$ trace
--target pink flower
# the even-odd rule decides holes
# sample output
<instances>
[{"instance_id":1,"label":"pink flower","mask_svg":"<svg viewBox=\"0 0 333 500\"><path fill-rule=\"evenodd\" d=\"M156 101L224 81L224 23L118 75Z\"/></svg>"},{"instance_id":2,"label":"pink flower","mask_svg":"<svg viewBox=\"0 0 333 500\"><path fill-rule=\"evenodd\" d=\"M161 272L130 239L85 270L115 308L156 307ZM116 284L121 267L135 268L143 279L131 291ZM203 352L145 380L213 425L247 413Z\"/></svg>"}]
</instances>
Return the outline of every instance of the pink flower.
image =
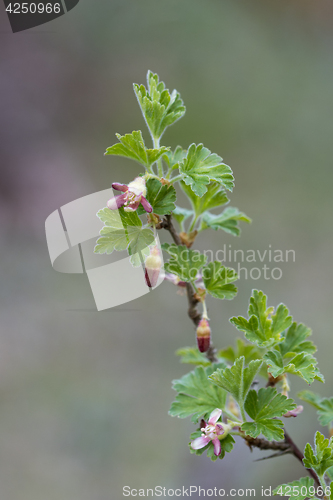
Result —
<instances>
[{"instance_id":1,"label":"pink flower","mask_svg":"<svg viewBox=\"0 0 333 500\"><path fill-rule=\"evenodd\" d=\"M226 425L221 422L217 422L222 414L222 410L217 408L211 414L207 424L200 430L204 433L201 436L197 438L191 443L191 447L195 450L205 447L211 440L214 446L214 453L217 457L221 452L221 445L220 440L222 437L226 437L230 429L230 425Z\"/></svg>"},{"instance_id":2,"label":"pink flower","mask_svg":"<svg viewBox=\"0 0 333 500\"><path fill-rule=\"evenodd\" d=\"M107 202L107 206L110 210L114 210L118 209L123 206L125 211L131 212L136 211L141 203L145 211L150 213L153 210L152 207L145 197L146 195L146 186L145 181L143 177L138 177L128 184L128 185L116 183L113 183L112 186L115 190L121 191L125 194L115 196Z\"/></svg>"}]
</instances>

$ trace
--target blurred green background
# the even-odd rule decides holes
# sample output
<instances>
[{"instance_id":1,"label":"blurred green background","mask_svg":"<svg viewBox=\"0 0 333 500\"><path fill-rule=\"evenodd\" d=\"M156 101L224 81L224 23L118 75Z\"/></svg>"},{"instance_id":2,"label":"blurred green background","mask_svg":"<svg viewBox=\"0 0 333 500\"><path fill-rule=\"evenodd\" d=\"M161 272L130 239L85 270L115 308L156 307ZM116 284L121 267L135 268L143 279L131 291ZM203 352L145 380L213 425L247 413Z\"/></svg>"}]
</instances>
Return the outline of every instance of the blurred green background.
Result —
<instances>
[{"instance_id":1,"label":"blurred green background","mask_svg":"<svg viewBox=\"0 0 333 500\"><path fill-rule=\"evenodd\" d=\"M208 302L214 342L219 348L233 343L238 334L227 320L234 314L245 314L252 287L265 290L271 306L285 301L295 318L312 327L319 348L318 359L328 384L312 386L324 395L332 395L331 332L332 302L332 239L333 7L330 1L188 0L161 2L151 0L82 1L66 16L38 28L13 35L4 14L0 22L1 227L0 438L0 495L3 500L105 500L122 498L122 487L151 488L160 485L171 488L193 485L223 488L274 486L306 475L293 456L257 463L253 461L265 455L256 449L252 454L241 441L232 454L217 463L188 454L187 441L193 426L188 420L173 419L166 414L174 395L170 381L188 371L173 354L178 347L194 344L194 329L186 315L186 300L167 282L152 293L124 306L97 313L86 276L59 274L51 268L44 233L45 218L63 204L110 186L111 182L128 182L138 173L131 161L102 156L106 148L115 142L114 133L127 133L141 128L149 141L132 89L132 82L143 83L148 69L158 72L169 88L179 90L188 109L184 118L166 132L162 142L173 147L198 142L221 155L234 171L237 186L230 202L253 218L253 225L244 227L240 239L221 232L202 234L198 240L199 249L218 249L224 244L243 249L295 249L297 261L281 264L282 280L241 280L238 297L232 302ZM304 414L285 423L301 448L318 427L314 410L308 408ZM293 392L307 387L293 377Z\"/></svg>"}]
</instances>

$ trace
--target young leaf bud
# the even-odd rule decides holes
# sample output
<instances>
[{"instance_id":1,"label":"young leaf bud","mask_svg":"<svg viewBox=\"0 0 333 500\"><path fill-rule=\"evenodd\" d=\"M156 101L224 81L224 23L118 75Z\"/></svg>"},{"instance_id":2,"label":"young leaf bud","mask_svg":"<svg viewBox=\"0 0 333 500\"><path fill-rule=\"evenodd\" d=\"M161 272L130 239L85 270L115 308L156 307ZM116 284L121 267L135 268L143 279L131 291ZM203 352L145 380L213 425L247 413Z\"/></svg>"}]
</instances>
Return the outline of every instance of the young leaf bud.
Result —
<instances>
[{"instance_id":1,"label":"young leaf bud","mask_svg":"<svg viewBox=\"0 0 333 500\"><path fill-rule=\"evenodd\" d=\"M157 283L159 277L162 264L162 260L160 254L160 252L157 246L154 246L150 251L150 255L146 258L145 265L145 278L147 286L151 288L155 287Z\"/></svg>"},{"instance_id":2,"label":"young leaf bud","mask_svg":"<svg viewBox=\"0 0 333 500\"><path fill-rule=\"evenodd\" d=\"M199 323L196 331L197 339L197 345L200 352L205 352L210 348L211 331L208 320L204 318L202 319L201 319Z\"/></svg>"}]
</instances>

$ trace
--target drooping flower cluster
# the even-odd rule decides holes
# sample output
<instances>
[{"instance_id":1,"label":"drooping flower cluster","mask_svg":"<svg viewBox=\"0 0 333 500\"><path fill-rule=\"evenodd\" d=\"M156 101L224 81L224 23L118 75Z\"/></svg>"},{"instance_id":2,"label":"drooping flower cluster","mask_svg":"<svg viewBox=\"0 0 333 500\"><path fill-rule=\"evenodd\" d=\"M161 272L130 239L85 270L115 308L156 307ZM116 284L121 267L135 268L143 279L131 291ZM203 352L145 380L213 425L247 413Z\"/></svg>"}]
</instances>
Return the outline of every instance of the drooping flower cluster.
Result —
<instances>
[{"instance_id":1,"label":"drooping flower cluster","mask_svg":"<svg viewBox=\"0 0 333 500\"><path fill-rule=\"evenodd\" d=\"M125 211L131 212L136 211L141 203L141 204L146 212L151 213L152 211L152 207L145 197L147 192L145 181L144 177L137 177L131 182L127 185L118 183L113 183L112 186L113 189L123 192L124 194L116 196L112 198L107 202L107 206L110 210L114 210L118 209L123 206Z\"/></svg>"}]
</instances>

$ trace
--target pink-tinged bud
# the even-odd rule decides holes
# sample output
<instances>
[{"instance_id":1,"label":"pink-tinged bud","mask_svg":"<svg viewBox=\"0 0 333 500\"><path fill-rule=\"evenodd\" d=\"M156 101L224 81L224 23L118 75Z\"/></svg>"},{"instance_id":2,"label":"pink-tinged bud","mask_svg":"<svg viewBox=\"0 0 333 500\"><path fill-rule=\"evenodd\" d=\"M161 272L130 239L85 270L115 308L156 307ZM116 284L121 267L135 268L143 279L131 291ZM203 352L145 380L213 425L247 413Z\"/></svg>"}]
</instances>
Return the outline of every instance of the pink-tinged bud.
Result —
<instances>
[{"instance_id":1,"label":"pink-tinged bud","mask_svg":"<svg viewBox=\"0 0 333 500\"><path fill-rule=\"evenodd\" d=\"M205 352L209 349L210 345L211 335L211 331L208 320L204 318L202 319L201 319L199 323L196 331L197 339L197 345L200 352Z\"/></svg>"},{"instance_id":2,"label":"pink-tinged bud","mask_svg":"<svg viewBox=\"0 0 333 500\"><path fill-rule=\"evenodd\" d=\"M151 288L155 287L157 283L160 273L162 265L162 261L159 250L157 246L156 246L151 249L150 254L146 259L145 264L145 278L147 286Z\"/></svg>"}]
</instances>

